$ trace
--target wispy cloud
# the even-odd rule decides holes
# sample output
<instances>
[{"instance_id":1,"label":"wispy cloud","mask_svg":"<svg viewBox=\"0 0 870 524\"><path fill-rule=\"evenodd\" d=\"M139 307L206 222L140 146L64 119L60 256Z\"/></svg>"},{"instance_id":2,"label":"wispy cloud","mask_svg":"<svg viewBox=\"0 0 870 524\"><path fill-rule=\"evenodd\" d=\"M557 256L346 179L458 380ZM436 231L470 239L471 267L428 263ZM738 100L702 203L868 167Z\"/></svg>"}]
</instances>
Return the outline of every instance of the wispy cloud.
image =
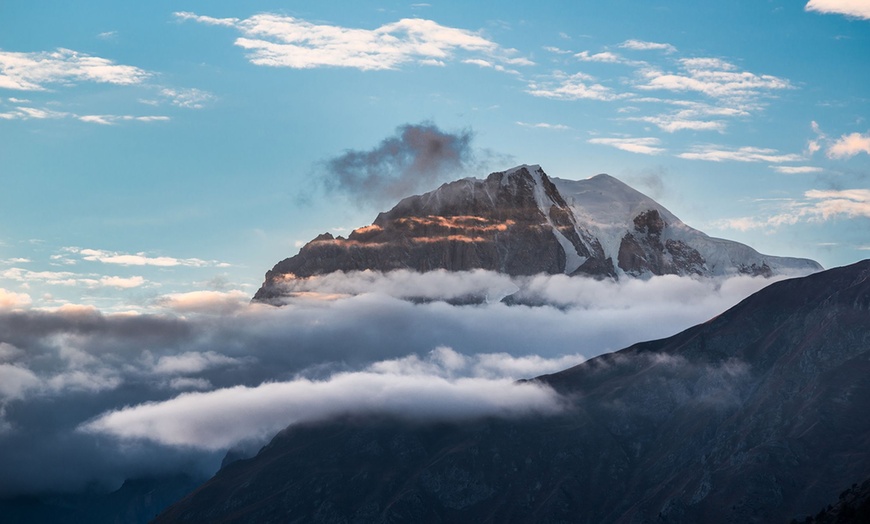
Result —
<instances>
[{"instance_id":1,"label":"wispy cloud","mask_svg":"<svg viewBox=\"0 0 870 524\"><path fill-rule=\"evenodd\" d=\"M224 309L210 305L238 299L237 294L171 296L157 304L157 314L103 314L93 308L69 305L50 311L27 309L27 296L0 292L6 310L0 313L0 423L6 430L0 450L0 494L79 488L95 481L113 483L150 473L188 470L192 461L209 459L205 467L213 473L224 453L204 455L194 447L214 449L244 439L266 436L298 420L311 420L348 410L383 411L403 416L432 418L481 414L510 416L526 409L553 408L550 395L515 387L514 380L551 372L582 362L577 340L587 357L643 340L664 337L708 319L771 282L763 278L737 277L712 281L672 276L615 281L548 275L515 278L492 272L363 272L327 275L298 283L313 290L345 296L326 301L299 296L282 308L246 303ZM530 303L553 304L539 307L509 306L498 302L476 306L449 306L437 297L462 296L484 287L497 296L507 287L519 290ZM392 297L395 293L434 298L434 302L414 303ZM55 469L57 452L73 462L74 468ZM118 442L114 437L136 439L134 447ZM146 435L143 427L153 421L155 430ZM1 411L13 401L17 409ZM84 426L98 433L75 431Z\"/></svg>"},{"instance_id":2,"label":"wispy cloud","mask_svg":"<svg viewBox=\"0 0 870 524\"><path fill-rule=\"evenodd\" d=\"M529 82L526 91L534 96L563 100L590 100L609 101L625 98L633 103L631 109L639 114L622 120L648 123L667 133L683 131L705 131L724 132L732 121L739 118L748 118L765 107L765 99L775 97L778 91L794 88L787 79L742 70L732 63L720 58L700 57L681 58L673 55L677 52L675 47L666 43L629 40L617 45L621 49L632 51L659 51L664 53L657 62L633 60L606 48L600 52L582 51L573 55L580 62L621 64L634 69L634 76L620 79L618 83L612 78L599 79L582 72L571 74L559 71ZM650 114L639 104L655 104L676 107ZM664 97L638 96L655 91L666 93ZM625 107L616 110L625 113Z\"/></svg>"},{"instance_id":3,"label":"wispy cloud","mask_svg":"<svg viewBox=\"0 0 870 524\"><path fill-rule=\"evenodd\" d=\"M190 109L202 109L209 103L214 101L217 98L209 92L194 88L162 88L160 91L161 96L166 97L174 106Z\"/></svg>"},{"instance_id":4,"label":"wispy cloud","mask_svg":"<svg viewBox=\"0 0 870 524\"><path fill-rule=\"evenodd\" d=\"M430 65L452 60L458 53L468 53L507 65L532 65L530 60L516 56L515 50L505 48L473 31L443 26L433 21L419 18L403 19L371 30L313 23L299 18L266 13L256 15L246 19L208 17L189 12L175 12L176 19L234 28L244 35L235 40L235 45L248 51L248 60L257 65L294 68L343 67L365 70L382 70L395 69L406 63Z\"/></svg>"},{"instance_id":5,"label":"wispy cloud","mask_svg":"<svg viewBox=\"0 0 870 524\"><path fill-rule=\"evenodd\" d=\"M664 148L658 147L660 144L660 140L653 137L640 137L636 138L597 138L589 139L588 142L594 144L607 145L621 150L640 154L655 155L660 154L666 151Z\"/></svg>"},{"instance_id":6,"label":"wispy cloud","mask_svg":"<svg viewBox=\"0 0 870 524\"><path fill-rule=\"evenodd\" d=\"M573 52L569 50L562 49L558 47L552 46L546 46L542 48L549 52L557 54L572 54Z\"/></svg>"},{"instance_id":7,"label":"wispy cloud","mask_svg":"<svg viewBox=\"0 0 870 524\"><path fill-rule=\"evenodd\" d=\"M39 91L46 90L48 85L56 84L67 85L77 82L91 82L124 85L140 84L152 74L135 66L116 64L111 60L61 48L51 52L35 52L31 53L0 51L0 88L28 91Z\"/></svg>"},{"instance_id":8,"label":"wispy cloud","mask_svg":"<svg viewBox=\"0 0 870 524\"><path fill-rule=\"evenodd\" d=\"M622 57L612 52L603 52L592 54L588 51L583 51L574 55L578 59L582 61L589 62L618 63L623 61Z\"/></svg>"},{"instance_id":9,"label":"wispy cloud","mask_svg":"<svg viewBox=\"0 0 870 524\"><path fill-rule=\"evenodd\" d=\"M620 48L644 51L648 50L663 51L666 53L671 53L676 52L676 48L672 45L667 43L661 43L637 40L632 39L626 41L619 45Z\"/></svg>"},{"instance_id":10,"label":"wispy cloud","mask_svg":"<svg viewBox=\"0 0 870 524\"><path fill-rule=\"evenodd\" d=\"M516 124L523 127L542 129L559 130L567 130L571 127L561 124L552 124L543 122L535 123L530 123L519 121L517 121Z\"/></svg>"},{"instance_id":11,"label":"wispy cloud","mask_svg":"<svg viewBox=\"0 0 870 524\"><path fill-rule=\"evenodd\" d=\"M133 288L142 286L146 282L144 278L140 276L127 277L109 276L100 277L99 283L100 281L101 286L125 289Z\"/></svg>"},{"instance_id":12,"label":"wispy cloud","mask_svg":"<svg viewBox=\"0 0 870 524\"><path fill-rule=\"evenodd\" d=\"M704 120L692 118L689 111L679 111L674 113L651 116L625 118L625 120L632 121L638 121L653 124L663 131L670 133L684 130L701 131L723 131L726 127L726 122L719 120Z\"/></svg>"},{"instance_id":13,"label":"wispy cloud","mask_svg":"<svg viewBox=\"0 0 870 524\"><path fill-rule=\"evenodd\" d=\"M140 276L125 277L113 276L103 276L91 273L78 273L66 271L34 271L17 267L13 267L0 272L0 278L19 282L27 286L32 283L39 283L62 286L80 286L90 288L109 287L123 289L138 287L145 284L146 280Z\"/></svg>"},{"instance_id":14,"label":"wispy cloud","mask_svg":"<svg viewBox=\"0 0 870 524\"><path fill-rule=\"evenodd\" d=\"M773 230L783 226L796 224L802 222L817 222L846 219L865 219L870 218L870 190L864 189L848 189L844 190L810 190L805 192L802 199L787 199L778 201L774 204L772 213L761 213L753 217L744 217L720 221L720 226L743 231L754 229L768 229Z\"/></svg>"},{"instance_id":15,"label":"wispy cloud","mask_svg":"<svg viewBox=\"0 0 870 524\"><path fill-rule=\"evenodd\" d=\"M646 82L635 86L643 90L662 90L676 92L694 92L701 93L712 98L737 102L755 101L760 97L777 90L789 89L793 87L788 80L771 75L759 75L746 71L741 71L733 64L717 58L685 58L678 61L680 70L676 72L667 72L654 68L644 69L641 73Z\"/></svg>"},{"instance_id":16,"label":"wispy cloud","mask_svg":"<svg viewBox=\"0 0 870 524\"><path fill-rule=\"evenodd\" d=\"M157 115L151 116L114 115L83 115L74 117L83 122L104 125L112 125L121 122L127 122L131 121L142 122L165 122L170 120L170 117Z\"/></svg>"},{"instance_id":17,"label":"wispy cloud","mask_svg":"<svg viewBox=\"0 0 870 524\"><path fill-rule=\"evenodd\" d=\"M618 95L611 89L599 83L595 83L595 78L580 72L570 75L557 71L551 78L541 82L530 82L526 91L533 96L561 100L594 100L607 101L617 99Z\"/></svg>"},{"instance_id":18,"label":"wispy cloud","mask_svg":"<svg viewBox=\"0 0 870 524\"><path fill-rule=\"evenodd\" d=\"M485 68L491 68L501 72L506 72L512 74L519 74L519 72L514 69L507 68L500 64L495 63L490 60L486 60L478 58L468 59L462 60L462 63L474 65ZM439 61L439 65L445 65L444 63ZM431 65L427 63L426 65Z\"/></svg>"},{"instance_id":19,"label":"wispy cloud","mask_svg":"<svg viewBox=\"0 0 870 524\"><path fill-rule=\"evenodd\" d=\"M292 423L319 420L350 413L368 413L389 414L417 420L460 419L489 415L507 416L534 413L555 413L561 409L560 398L551 389L532 383L517 383L512 378L458 377L451 376L468 358L448 348L440 348L425 361L415 357L375 363L362 371L336 374L325 380L296 379L291 381L265 383L254 387L238 386L199 393L188 393L160 403L145 403L105 413L80 428L86 432L107 434L123 439L144 439L165 445L221 450L252 440L262 441Z\"/></svg>"},{"instance_id":20,"label":"wispy cloud","mask_svg":"<svg viewBox=\"0 0 870 524\"><path fill-rule=\"evenodd\" d=\"M717 145L707 144L694 146L687 152L679 153L677 157L693 160L701 160L717 162L727 161L748 162L761 162L774 163L799 162L805 160L802 155L781 153L775 149L752 147L731 148Z\"/></svg>"},{"instance_id":21,"label":"wispy cloud","mask_svg":"<svg viewBox=\"0 0 870 524\"><path fill-rule=\"evenodd\" d=\"M144 266L173 267L177 266L200 267L214 266L223 268L227 264L216 261L209 261L196 258L179 258L164 256L150 256L143 252L131 254L104 250L74 247L66 247L63 252L79 255L82 260L99 262L107 264L114 264L128 266Z\"/></svg>"},{"instance_id":22,"label":"wispy cloud","mask_svg":"<svg viewBox=\"0 0 870 524\"><path fill-rule=\"evenodd\" d=\"M812 11L827 14L839 14L851 17L863 19L870 19L870 4L862 0L810 0L805 7L805 11Z\"/></svg>"},{"instance_id":23,"label":"wispy cloud","mask_svg":"<svg viewBox=\"0 0 870 524\"><path fill-rule=\"evenodd\" d=\"M824 171L824 169L819 167L811 166L770 166L775 171L784 174L802 174L819 173Z\"/></svg>"},{"instance_id":24,"label":"wispy cloud","mask_svg":"<svg viewBox=\"0 0 870 524\"><path fill-rule=\"evenodd\" d=\"M849 189L845 190L809 190L804 195L813 202L806 213L811 216L827 220L839 217L854 218L861 217L870 218L870 189Z\"/></svg>"},{"instance_id":25,"label":"wispy cloud","mask_svg":"<svg viewBox=\"0 0 870 524\"><path fill-rule=\"evenodd\" d=\"M18 106L0 114L0 119L9 120L44 120L51 119L55 120L64 119L71 119L78 120L82 122L103 125L111 125L121 122L165 122L170 120L170 117L161 115L147 115L143 116L102 114L98 115L93 114L83 115L67 112L23 106Z\"/></svg>"}]
</instances>

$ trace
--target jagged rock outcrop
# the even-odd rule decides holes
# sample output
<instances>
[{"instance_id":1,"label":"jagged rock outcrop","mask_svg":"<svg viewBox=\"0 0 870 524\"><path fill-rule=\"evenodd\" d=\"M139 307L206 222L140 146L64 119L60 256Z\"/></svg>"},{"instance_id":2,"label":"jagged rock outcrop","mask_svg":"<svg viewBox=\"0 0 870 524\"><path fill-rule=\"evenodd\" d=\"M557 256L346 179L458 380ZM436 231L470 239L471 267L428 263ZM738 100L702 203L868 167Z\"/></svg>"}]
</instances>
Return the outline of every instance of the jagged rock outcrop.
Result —
<instances>
[{"instance_id":1,"label":"jagged rock outcrop","mask_svg":"<svg viewBox=\"0 0 870 524\"><path fill-rule=\"evenodd\" d=\"M554 274L585 275L597 278L642 277L666 274L712 276L740 273L768 276L792 272L805 274L822 268L812 260L765 256L740 243L710 237L689 227L659 204L607 174L580 181L550 179L538 165L524 165L505 171L490 174L485 180L468 178L445 184L433 192L403 199L391 211L380 213L372 225L354 230L347 238L324 233L305 245L297 255L279 262L269 272L253 300L279 302L288 292L285 282L340 271L374 270L384 272L400 269L422 272L440 269L451 271L485 269L513 275Z\"/></svg>"},{"instance_id":2,"label":"jagged rock outcrop","mask_svg":"<svg viewBox=\"0 0 870 524\"><path fill-rule=\"evenodd\" d=\"M287 428L254 458L229 464L210 481L163 513L155 522L434 522L717 523L786 522L815 512L836 498L841 489L870 472L870 287L870 260L770 285L714 319L669 338L640 344L590 360L574 368L536 379L561 393L570 407L557 416L424 423L362 417Z\"/></svg>"},{"instance_id":3,"label":"jagged rock outcrop","mask_svg":"<svg viewBox=\"0 0 870 524\"><path fill-rule=\"evenodd\" d=\"M540 167L524 165L504 172L493 173L484 180L468 178L443 185L436 191L403 199L393 209L378 216L372 225L355 230L346 238L323 234L304 246L298 255L280 262L267 274L265 282L254 300L267 300L282 294L281 282L289 278L302 278L336 271L409 269L422 272L437 269L452 271L484 269L515 275L531 275L539 273L580 273L602 277L615 275L611 261L605 259L600 243L578 222L556 188Z\"/></svg>"},{"instance_id":4,"label":"jagged rock outcrop","mask_svg":"<svg viewBox=\"0 0 870 524\"><path fill-rule=\"evenodd\" d=\"M664 274L710 276L741 274L766 277L782 274L805 274L820 270L821 266L813 260L765 255L741 243L709 236L688 226L668 210L652 199L611 176L602 174L583 180L568 180L553 178L553 182L569 205L579 223L587 227L602 246L606 257L615 262L614 271L619 275L642 277Z\"/></svg>"}]
</instances>

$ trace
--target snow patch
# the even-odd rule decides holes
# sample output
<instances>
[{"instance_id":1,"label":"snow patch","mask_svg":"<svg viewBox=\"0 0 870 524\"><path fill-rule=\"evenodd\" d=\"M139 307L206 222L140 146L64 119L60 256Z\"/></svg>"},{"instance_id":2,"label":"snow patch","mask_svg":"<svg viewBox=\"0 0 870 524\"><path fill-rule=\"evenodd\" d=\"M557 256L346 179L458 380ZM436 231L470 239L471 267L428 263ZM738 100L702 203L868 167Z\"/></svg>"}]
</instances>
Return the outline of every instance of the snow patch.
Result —
<instances>
[{"instance_id":1,"label":"snow patch","mask_svg":"<svg viewBox=\"0 0 870 524\"><path fill-rule=\"evenodd\" d=\"M535 199L538 207L545 217L553 232L555 237L562 247L566 257L565 273L570 274L577 270L582 264L586 262L587 258L578 254L574 245L558 228L553 222L550 213L551 207L557 204L547 195L544 186L542 176L543 170L537 165L532 166L524 166L528 171L532 177L535 183L534 192Z\"/></svg>"}]
</instances>

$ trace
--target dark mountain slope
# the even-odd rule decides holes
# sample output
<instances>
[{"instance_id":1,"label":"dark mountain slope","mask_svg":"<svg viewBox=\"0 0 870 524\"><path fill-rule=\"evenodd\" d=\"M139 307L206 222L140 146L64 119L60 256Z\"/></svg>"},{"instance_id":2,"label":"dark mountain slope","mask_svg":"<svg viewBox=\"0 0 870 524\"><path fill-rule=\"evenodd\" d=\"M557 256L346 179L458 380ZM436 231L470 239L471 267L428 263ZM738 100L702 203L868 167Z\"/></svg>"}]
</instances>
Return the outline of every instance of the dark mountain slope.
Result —
<instances>
[{"instance_id":1,"label":"dark mountain slope","mask_svg":"<svg viewBox=\"0 0 870 524\"><path fill-rule=\"evenodd\" d=\"M870 474L870 294L870 260L770 286L714 319L668 339L639 344L540 379L564 394L572 406L559 416L414 425L394 420L340 420L284 430L254 458L234 463L158 518L156 522L633 522L784 522L813 513L836 498L842 487Z\"/></svg>"}]
</instances>

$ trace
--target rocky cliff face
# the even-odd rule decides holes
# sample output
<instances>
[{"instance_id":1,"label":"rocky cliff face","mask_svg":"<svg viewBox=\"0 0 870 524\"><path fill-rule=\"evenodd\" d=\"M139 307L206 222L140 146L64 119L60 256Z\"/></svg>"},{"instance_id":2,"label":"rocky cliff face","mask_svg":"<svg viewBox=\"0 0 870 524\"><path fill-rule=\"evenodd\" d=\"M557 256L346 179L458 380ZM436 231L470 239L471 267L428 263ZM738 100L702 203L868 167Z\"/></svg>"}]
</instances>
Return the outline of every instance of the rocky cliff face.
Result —
<instances>
[{"instance_id":1,"label":"rocky cliff face","mask_svg":"<svg viewBox=\"0 0 870 524\"><path fill-rule=\"evenodd\" d=\"M641 277L666 274L712 276L743 274L766 276L795 273L803 274L820 270L821 266L812 260L764 255L745 245L737 242L711 237L685 224L671 212L652 199L607 174L598 176L578 181L553 178L553 182L569 205L579 223L585 224L604 249L605 257L615 261L615 272L619 275Z\"/></svg>"},{"instance_id":2,"label":"rocky cliff face","mask_svg":"<svg viewBox=\"0 0 870 524\"><path fill-rule=\"evenodd\" d=\"M783 522L815 512L836 498L842 488L867 477L870 472L870 284L870 260L853 265L773 284L712 320L670 338L639 344L537 380L554 388L567 399L569 408L561 415L510 420L491 419L460 423L412 424L394 420L357 419L288 428L252 459L231 463L206 484L161 515L156 522L411 522L519 522L716 523Z\"/></svg>"},{"instance_id":3,"label":"rocky cliff face","mask_svg":"<svg viewBox=\"0 0 870 524\"><path fill-rule=\"evenodd\" d=\"M404 198L390 211L380 214L371 225L354 230L347 238L324 233L305 245L297 255L276 264L253 299L277 302L287 292L284 284L290 280L341 271L408 269L421 272L439 269L454 271L485 269L513 275L554 274L585 275L597 278L642 277L667 274L711 276L738 273L768 276L792 271L806 273L822 269L817 263L804 259L792 259L762 255L747 246L735 242L712 238L687 226L659 204L610 176L602 175L579 181L550 179L538 165L523 165L504 172L491 173L485 180L469 178L452 182L423 195Z\"/></svg>"}]
</instances>

